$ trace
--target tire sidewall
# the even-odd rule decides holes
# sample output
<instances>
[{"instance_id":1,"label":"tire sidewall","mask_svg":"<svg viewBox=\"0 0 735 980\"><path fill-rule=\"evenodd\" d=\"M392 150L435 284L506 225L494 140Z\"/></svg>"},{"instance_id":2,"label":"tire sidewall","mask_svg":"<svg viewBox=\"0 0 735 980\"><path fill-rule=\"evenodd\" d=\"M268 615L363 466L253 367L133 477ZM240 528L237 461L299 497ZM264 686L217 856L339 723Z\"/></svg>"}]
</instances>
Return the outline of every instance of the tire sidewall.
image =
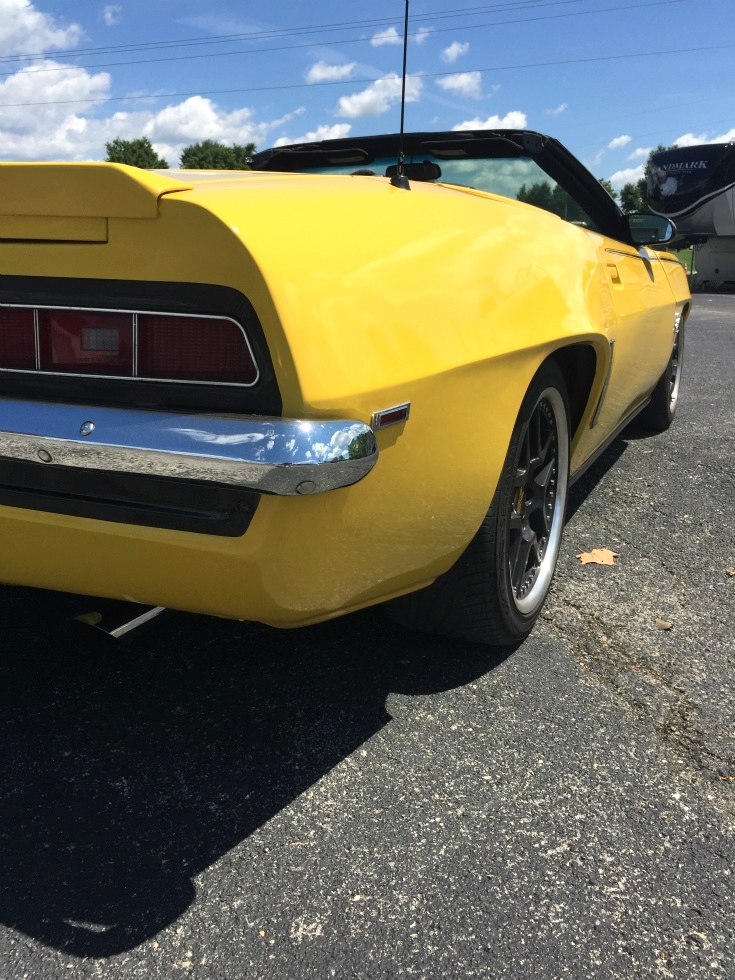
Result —
<instances>
[{"instance_id":1,"label":"tire sidewall","mask_svg":"<svg viewBox=\"0 0 735 980\"><path fill-rule=\"evenodd\" d=\"M539 370L530 386L519 411L495 500L496 510L494 516L494 577L497 584L499 608L509 635L519 640L530 633L545 602L549 585L545 588L529 611L521 611L515 601L511 581L509 560L510 544L510 512L515 493L515 474L523 440L531 415L548 389L555 389L561 397L565 416L563 433L557 428L559 443L560 467L564 464L565 472L559 474L559 493L564 498L555 505L554 520L560 519L563 525L565 517L569 470L569 405L565 382L561 371L552 363L547 363ZM560 547L557 540L553 562L554 567ZM559 506L563 511L558 519L557 512ZM567 442L563 449L561 443L563 437Z\"/></svg>"}]
</instances>

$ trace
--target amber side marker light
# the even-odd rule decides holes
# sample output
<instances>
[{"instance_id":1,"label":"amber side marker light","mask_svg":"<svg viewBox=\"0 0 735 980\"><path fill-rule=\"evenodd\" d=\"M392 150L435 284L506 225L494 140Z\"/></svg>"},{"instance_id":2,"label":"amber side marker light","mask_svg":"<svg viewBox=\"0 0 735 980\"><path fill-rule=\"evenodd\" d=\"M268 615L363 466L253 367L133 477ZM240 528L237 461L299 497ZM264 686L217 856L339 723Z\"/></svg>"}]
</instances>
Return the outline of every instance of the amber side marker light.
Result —
<instances>
[{"instance_id":1,"label":"amber side marker light","mask_svg":"<svg viewBox=\"0 0 735 980\"><path fill-rule=\"evenodd\" d=\"M94 310L0 307L0 369L111 377L208 383L252 385L258 380L258 371L245 333L237 322L228 318Z\"/></svg>"},{"instance_id":2,"label":"amber side marker light","mask_svg":"<svg viewBox=\"0 0 735 980\"><path fill-rule=\"evenodd\" d=\"M410 411L410 402L399 405L373 413L371 421L371 426L374 431L406 421L408 419Z\"/></svg>"}]
</instances>

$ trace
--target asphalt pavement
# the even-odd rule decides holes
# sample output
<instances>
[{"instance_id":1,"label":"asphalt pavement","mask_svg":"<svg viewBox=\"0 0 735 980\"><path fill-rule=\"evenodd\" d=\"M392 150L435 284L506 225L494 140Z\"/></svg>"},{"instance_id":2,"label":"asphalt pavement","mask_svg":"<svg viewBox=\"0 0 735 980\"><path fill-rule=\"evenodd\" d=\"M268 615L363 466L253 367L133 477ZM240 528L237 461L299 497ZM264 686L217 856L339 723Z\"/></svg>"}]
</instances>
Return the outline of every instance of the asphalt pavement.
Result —
<instances>
[{"instance_id":1,"label":"asphalt pavement","mask_svg":"<svg viewBox=\"0 0 735 980\"><path fill-rule=\"evenodd\" d=\"M689 319L680 405L673 427L660 437L628 431L573 489L557 577L542 620L528 641L506 653L432 639L394 626L378 608L312 628L291 632L170 613L116 644L67 619L89 601L7 587L0 589L0 726L0 979L186 977L208 980L391 978L724 978L735 980L735 574L735 360L735 295L701 294ZM614 567L581 563L575 556L597 547L617 551Z\"/></svg>"}]
</instances>

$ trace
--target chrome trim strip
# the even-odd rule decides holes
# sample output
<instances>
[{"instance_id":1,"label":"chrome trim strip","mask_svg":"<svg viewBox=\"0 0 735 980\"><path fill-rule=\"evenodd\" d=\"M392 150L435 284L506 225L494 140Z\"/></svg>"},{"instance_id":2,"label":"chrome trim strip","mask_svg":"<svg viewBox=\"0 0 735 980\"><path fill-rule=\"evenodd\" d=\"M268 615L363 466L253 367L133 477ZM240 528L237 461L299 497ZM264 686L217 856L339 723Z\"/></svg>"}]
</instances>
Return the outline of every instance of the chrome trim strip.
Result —
<instances>
[{"instance_id":1,"label":"chrome trim strip","mask_svg":"<svg viewBox=\"0 0 735 980\"><path fill-rule=\"evenodd\" d=\"M230 416L190 415L0 399L0 457L59 465L72 468L166 476L179 479L208 481L279 495L296 495L320 493L354 484L367 475L378 460L378 449L373 431L365 423L352 420L311 421L253 416ZM80 428L91 421L95 428L82 438Z\"/></svg>"},{"instance_id":2,"label":"chrome trim strip","mask_svg":"<svg viewBox=\"0 0 735 980\"><path fill-rule=\"evenodd\" d=\"M138 377L138 312L133 313L133 339L132 362L132 375L134 379Z\"/></svg>"},{"instance_id":3,"label":"chrome trim strip","mask_svg":"<svg viewBox=\"0 0 735 980\"><path fill-rule=\"evenodd\" d=\"M631 258L637 258L645 262L649 262L660 257L654 246L655 242L648 245L639 245L633 246L636 250L635 252L627 251L622 249L606 248L605 251L610 254ZM665 250L668 243L660 243L661 250Z\"/></svg>"},{"instance_id":4,"label":"chrome trim strip","mask_svg":"<svg viewBox=\"0 0 735 980\"><path fill-rule=\"evenodd\" d=\"M5 372L16 374L35 374L58 377L97 378L121 380L130 380L134 378L140 381L174 384L199 385L211 385L248 388L257 384L260 378L260 371L246 331L240 322L229 316L195 313L123 309L108 307L81 307L58 304L53 305L0 303L0 309L30 309L34 311L34 316L37 368L33 372L26 369L0 368L0 373ZM192 379L175 379L163 377L150 378L137 376L137 319L139 315L165 316L229 321L237 326L241 332L245 341L256 372L255 378L251 383L237 382L199 381ZM58 310L68 312L111 313L123 313L132 315L134 319L134 375L101 375L60 371L48 371L40 369L40 339L38 321L38 310Z\"/></svg>"},{"instance_id":5,"label":"chrome trim strip","mask_svg":"<svg viewBox=\"0 0 735 980\"><path fill-rule=\"evenodd\" d=\"M35 368L36 372L40 371L41 364L40 351L40 334L38 309L34 307L33 312L34 333L35 355Z\"/></svg>"}]
</instances>

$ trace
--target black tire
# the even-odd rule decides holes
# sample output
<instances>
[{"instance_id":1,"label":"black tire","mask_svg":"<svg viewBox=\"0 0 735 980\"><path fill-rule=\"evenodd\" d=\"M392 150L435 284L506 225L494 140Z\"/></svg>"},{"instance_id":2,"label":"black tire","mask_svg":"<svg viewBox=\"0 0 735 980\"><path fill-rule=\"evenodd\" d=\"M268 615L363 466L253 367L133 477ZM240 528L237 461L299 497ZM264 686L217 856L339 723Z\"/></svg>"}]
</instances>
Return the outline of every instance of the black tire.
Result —
<instances>
[{"instance_id":1,"label":"black tire","mask_svg":"<svg viewBox=\"0 0 735 980\"><path fill-rule=\"evenodd\" d=\"M500 479L487 514L476 535L453 567L427 588L392 601L386 606L390 615L404 626L468 641L492 645L511 645L529 635L546 599L557 560L565 517L569 467L569 410L566 388L561 371L550 361L536 373L520 409Z\"/></svg>"},{"instance_id":2,"label":"black tire","mask_svg":"<svg viewBox=\"0 0 735 980\"><path fill-rule=\"evenodd\" d=\"M650 431L662 432L668 429L673 420L677 405L683 364L684 344L684 317L680 316L676 322L672 352L666 369L652 392L650 402L635 420L638 426Z\"/></svg>"}]
</instances>

